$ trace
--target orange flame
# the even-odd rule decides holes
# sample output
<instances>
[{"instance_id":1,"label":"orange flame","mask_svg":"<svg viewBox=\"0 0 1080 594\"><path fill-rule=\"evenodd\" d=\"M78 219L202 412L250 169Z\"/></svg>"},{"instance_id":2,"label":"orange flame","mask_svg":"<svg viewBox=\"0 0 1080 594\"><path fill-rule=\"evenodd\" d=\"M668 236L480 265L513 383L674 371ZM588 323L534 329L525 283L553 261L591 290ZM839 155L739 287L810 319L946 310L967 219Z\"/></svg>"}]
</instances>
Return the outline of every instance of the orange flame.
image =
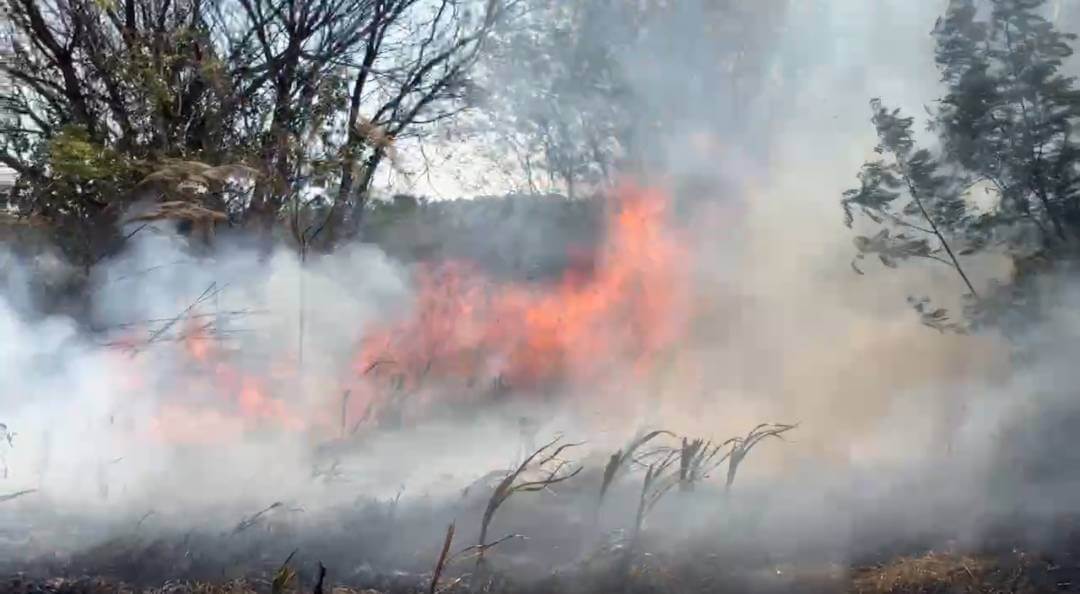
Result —
<instances>
[{"instance_id":1,"label":"orange flame","mask_svg":"<svg viewBox=\"0 0 1080 594\"><path fill-rule=\"evenodd\" d=\"M209 360L211 353L211 344L210 337L206 336L205 328L192 319L189 319L183 337L183 344L188 355L194 360L205 363Z\"/></svg>"},{"instance_id":2,"label":"orange flame","mask_svg":"<svg viewBox=\"0 0 1080 594\"><path fill-rule=\"evenodd\" d=\"M606 235L589 264L572 267L557 283L496 283L465 262L428 263L419 269L416 299L407 318L370 330L359 344L353 370L362 377L346 399L348 419L387 418L406 395L410 408L444 404L447 398L483 398L482 382L522 392L541 392L586 386L595 391L626 375L632 381L653 370L661 355L684 337L689 290L688 250L669 224L669 198L658 189L622 185L608 203ZM181 336L184 372L162 392L148 430L153 439L194 444L227 440L261 428L293 430L317 429L343 430L342 401L330 393L322 395L324 407L298 415L299 402L283 395L300 387L295 365L278 366L265 375L240 367L207 330L213 324L189 318ZM429 384L439 387L438 402L430 402L436 391L421 390ZM148 386L140 379L138 391Z\"/></svg>"},{"instance_id":3,"label":"orange flame","mask_svg":"<svg viewBox=\"0 0 1080 594\"><path fill-rule=\"evenodd\" d=\"M660 190L623 185L611 200L606 240L598 254L597 265L590 274L571 270L556 287L495 283L467 265L453 262L423 267L418 279L418 295L411 318L369 332L361 344L355 370L361 375L391 378L389 392L412 393L428 382L463 382L471 388L484 377L520 390L533 390L568 385L595 385L628 365L633 372L646 373L657 360L657 354L673 345L683 333L687 290L686 249L668 226L669 198ZM376 408L387 405L386 388L379 394L368 380L367 400L356 405Z\"/></svg>"},{"instance_id":4,"label":"orange flame","mask_svg":"<svg viewBox=\"0 0 1080 594\"><path fill-rule=\"evenodd\" d=\"M189 319L181 336L181 345L188 367L181 376L184 381L173 389L157 395L162 399L148 429L151 436L158 440L173 443L197 443L230 440L248 431L269 427L276 429L299 430L304 429L304 422L281 398L271 395L270 383L256 374L240 370L207 332L208 325Z\"/></svg>"}]
</instances>

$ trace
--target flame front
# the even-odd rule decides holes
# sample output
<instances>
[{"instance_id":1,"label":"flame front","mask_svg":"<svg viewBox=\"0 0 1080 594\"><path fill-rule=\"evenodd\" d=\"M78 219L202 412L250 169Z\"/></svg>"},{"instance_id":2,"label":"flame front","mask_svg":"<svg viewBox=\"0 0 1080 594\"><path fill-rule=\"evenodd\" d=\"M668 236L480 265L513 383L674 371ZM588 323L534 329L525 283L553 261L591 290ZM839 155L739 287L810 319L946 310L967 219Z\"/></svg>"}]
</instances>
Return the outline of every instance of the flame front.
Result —
<instances>
[{"instance_id":1,"label":"flame front","mask_svg":"<svg viewBox=\"0 0 1080 594\"><path fill-rule=\"evenodd\" d=\"M353 403L367 414L397 404L402 395L413 399L407 406L423 406L431 395L422 393L426 385L440 386L442 394L455 393L475 397L483 392L482 382L491 380L495 388L509 388L519 392L554 390L566 386L596 386L629 369L631 373L645 374L656 364L659 354L674 345L684 332L688 289L687 249L669 225L670 199L660 190L625 185L610 199L606 238L591 272L569 271L556 286L494 282L469 265L457 262L425 265L418 278L418 296L410 318L371 331L362 342L354 370L362 376L365 397ZM445 390L456 383L466 390Z\"/></svg>"},{"instance_id":2,"label":"flame front","mask_svg":"<svg viewBox=\"0 0 1080 594\"><path fill-rule=\"evenodd\" d=\"M253 430L270 429L296 431L305 429L305 420L279 395L274 394L270 379L240 368L206 331L207 326L189 320L182 334L181 346L186 358L181 362L188 367L179 377L183 380L180 385L170 385L158 396L163 398L149 425L149 435L158 440L173 443L200 443L228 441Z\"/></svg>"},{"instance_id":3,"label":"flame front","mask_svg":"<svg viewBox=\"0 0 1080 594\"><path fill-rule=\"evenodd\" d=\"M133 380L131 398L152 391L154 409L147 431L156 440L186 443L216 443L266 429L337 434L364 421L387 421L395 415L419 414L464 401L475 402L509 390L522 396L563 393L586 387L591 394L620 392L618 386L643 379L685 334L689 290L688 249L669 223L669 196L657 189L622 185L607 202L606 233L590 264L571 267L556 283L499 283L465 262L426 263L418 271L414 304L406 317L369 330L359 342L346 385L350 391L343 401L333 378L301 378L298 364L245 365L207 332L213 325L204 315L187 319L180 335L178 367L154 380L154 373L143 375L135 364L127 367ZM319 393L305 395L315 385Z\"/></svg>"}]
</instances>

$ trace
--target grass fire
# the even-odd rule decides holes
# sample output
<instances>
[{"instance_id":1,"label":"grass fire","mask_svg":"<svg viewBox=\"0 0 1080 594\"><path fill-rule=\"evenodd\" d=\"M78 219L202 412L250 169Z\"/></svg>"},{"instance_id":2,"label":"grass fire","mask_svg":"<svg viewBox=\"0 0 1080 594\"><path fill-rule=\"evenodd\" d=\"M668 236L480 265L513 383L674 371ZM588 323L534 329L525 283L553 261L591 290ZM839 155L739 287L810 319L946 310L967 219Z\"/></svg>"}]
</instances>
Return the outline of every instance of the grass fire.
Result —
<instances>
[{"instance_id":1,"label":"grass fire","mask_svg":"<svg viewBox=\"0 0 1080 594\"><path fill-rule=\"evenodd\" d=\"M1075 353L1080 194L1078 8L1066 0L597 1L589 0L0 0L0 593L526 594L1080 592L1080 472L1072 437L1080 416Z\"/></svg>"}]
</instances>

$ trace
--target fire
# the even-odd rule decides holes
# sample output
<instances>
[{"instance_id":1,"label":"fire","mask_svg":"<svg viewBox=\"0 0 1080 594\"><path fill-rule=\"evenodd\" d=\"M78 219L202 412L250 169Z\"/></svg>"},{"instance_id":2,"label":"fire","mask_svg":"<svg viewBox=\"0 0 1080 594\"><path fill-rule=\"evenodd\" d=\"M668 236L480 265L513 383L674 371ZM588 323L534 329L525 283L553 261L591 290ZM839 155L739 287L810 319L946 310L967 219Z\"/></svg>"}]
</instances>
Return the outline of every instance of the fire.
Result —
<instances>
[{"instance_id":1,"label":"fire","mask_svg":"<svg viewBox=\"0 0 1080 594\"><path fill-rule=\"evenodd\" d=\"M349 395L342 399L332 378L301 379L295 362L254 368L244 365L212 335L213 324L206 316L192 315L178 327L178 371L155 382L148 376L138 381L138 392L154 391L154 412L147 429L152 438L173 443L217 442L262 429L331 432L336 435L364 420L388 420L392 415L420 411L458 401L493 397L508 389L523 394L549 394L577 387L616 394L619 381L636 382L650 373L685 335L689 293L688 248L670 224L670 200L659 189L623 186L608 200L606 234L587 265L573 266L556 283L498 283L466 262L426 263L417 273L415 301L406 317L369 330L358 344L352 372L360 377L345 382ZM320 386L313 398L299 398L303 386Z\"/></svg>"},{"instance_id":2,"label":"fire","mask_svg":"<svg viewBox=\"0 0 1080 594\"><path fill-rule=\"evenodd\" d=\"M403 395L415 394L429 381L445 386L458 384L474 395L483 388L483 381L521 391L543 391L569 385L596 385L629 368L632 373L646 373L656 364L659 354L673 346L684 332L688 287L687 248L669 226L669 198L659 189L622 186L610 200L606 239L597 254L597 263L589 274L571 270L554 287L520 283L496 283L465 263L452 262L423 266L417 279L418 295L410 317L371 331L361 343L355 367L369 389L356 406L387 408Z\"/></svg>"},{"instance_id":3,"label":"fire","mask_svg":"<svg viewBox=\"0 0 1080 594\"><path fill-rule=\"evenodd\" d=\"M184 356L180 361L184 368L180 384L158 391L160 401L148 427L150 436L160 441L172 443L200 443L229 440L250 431L266 428L293 430L305 429L304 420L281 398L272 394L270 381L255 373L242 370L208 333L208 325L189 318L181 334L180 349Z\"/></svg>"},{"instance_id":4,"label":"fire","mask_svg":"<svg viewBox=\"0 0 1080 594\"><path fill-rule=\"evenodd\" d=\"M200 325L193 320L189 320L186 325L186 329L183 335L183 345L188 355L196 361L205 362L209 360L211 353L211 344L210 339L206 334L205 327Z\"/></svg>"}]
</instances>

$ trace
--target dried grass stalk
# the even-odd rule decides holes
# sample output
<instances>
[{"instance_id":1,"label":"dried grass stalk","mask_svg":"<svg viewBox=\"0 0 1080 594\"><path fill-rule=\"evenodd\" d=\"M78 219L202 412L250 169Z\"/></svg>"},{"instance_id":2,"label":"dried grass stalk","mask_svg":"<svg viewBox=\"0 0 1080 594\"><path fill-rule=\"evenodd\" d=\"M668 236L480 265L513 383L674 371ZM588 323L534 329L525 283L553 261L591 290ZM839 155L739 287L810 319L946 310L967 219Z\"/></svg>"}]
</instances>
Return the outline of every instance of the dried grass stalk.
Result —
<instances>
[{"instance_id":1,"label":"dried grass stalk","mask_svg":"<svg viewBox=\"0 0 1080 594\"><path fill-rule=\"evenodd\" d=\"M222 222L228 219L226 214L191 202L181 201L167 201L158 203L148 211L129 219L130 222L149 222L165 220L174 220L189 221L195 223L209 223Z\"/></svg>"},{"instance_id":2,"label":"dried grass stalk","mask_svg":"<svg viewBox=\"0 0 1080 594\"><path fill-rule=\"evenodd\" d=\"M0 503L16 499L36 492L38 489L27 489L4 495L0 495Z\"/></svg>"},{"instance_id":3,"label":"dried grass stalk","mask_svg":"<svg viewBox=\"0 0 1080 594\"><path fill-rule=\"evenodd\" d=\"M605 496L621 470L626 467L628 462L633 460L633 456L638 449L654 439L662 435L675 436L670 431L658 430L640 435L632 440L628 445L612 454L605 468L598 499L598 508Z\"/></svg>"},{"instance_id":4,"label":"dried grass stalk","mask_svg":"<svg viewBox=\"0 0 1080 594\"><path fill-rule=\"evenodd\" d=\"M429 594L436 594L439 581L446 565L449 552L454 537L455 529L455 524L451 523L448 527L442 548L433 572L433 576L428 590Z\"/></svg>"},{"instance_id":5,"label":"dried grass stalk","mask_svg":"<svg viewBox=\"0 0 1080 594\"><path fill-rule=\"evenodd\" d=\"M271 584L271 594L284 594L296 577L296 572L289 567L289 563L295 555L298 550L293 550L275 573L274 577Z\"/></svg>"},{"instance_id":6,"label":"dried grass stalk","mask_svg":"<svg viewBox=\"0 0 1080 594\"><path fill-rule=\"evenodd\" d=\"M726 456L730 460L725 485L726 492L730 492L739 466L754 447L762 441L770 437L779 439L783 439L783 434L797 427L797 424L775 424L763 423L752 429L746 436L733 438L726 441L722 445L731 447Z\"/></svg>"},{"instance_id":7,"label":"dried grass stalk","mask_svg":"<svg viewBox=\"0 0 1080 594\"><path fill-rule=\"evenodd\" d=\"M558 437L538 449L530 455L514 470L505 476L496 487L488 502L482 519L479 540L477 546L477 566L481 565L484 559L484 552L491 546L486 542L490 524L500 506L514 494L520 492L532 492L545 490L556 484L569 480L581 472L584 467L578 466L576 470L568 471L569 462L560 459L561 454L568 449L582 445L582 443L570 443L557 446L562 437ZM526 472L533 470L544 472L540 479L533 480L518 481Z\"/></svg>"}]
</instances>

